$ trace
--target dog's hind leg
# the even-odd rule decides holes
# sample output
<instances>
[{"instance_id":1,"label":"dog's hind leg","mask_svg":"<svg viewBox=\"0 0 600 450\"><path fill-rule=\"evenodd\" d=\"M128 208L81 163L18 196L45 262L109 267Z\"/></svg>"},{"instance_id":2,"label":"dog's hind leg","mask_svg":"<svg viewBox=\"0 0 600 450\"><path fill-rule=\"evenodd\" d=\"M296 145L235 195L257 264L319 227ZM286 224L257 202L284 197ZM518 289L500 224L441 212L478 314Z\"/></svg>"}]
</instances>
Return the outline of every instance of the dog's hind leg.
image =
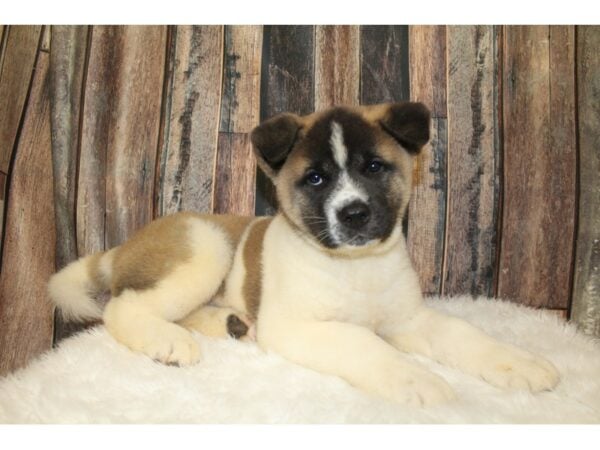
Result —
<instances>
[{"instance_id":1,"label":"dog's hind leg","mask_svg":"<svg viewBox=\"0 0 600 450\"><path fill-rule=\"evenodd\" d=\"M116 339L131 349L145 354L156 360L167 364L188 365L197 362L200 357L199 346L189 331L177 323L199 307L208 303L215 295L230 268L233 249L224 232L211 224L196 218L189 218L186 226L176 232L185 234L185 256L178 259L173 257L166 262L160 258L169 252L176 254L171 248L161 244L159 235L151 235L149 230L145 239L123 245L123 258L131 258L126 263L115 258L115 277L117 285L113 289L113 297L107 305L103 316L106 327ZM161 264L169 268L155 280L142 287L136 285L144 276L140 261L148 260L148 270L153 270ZM130 256L143 253L143 258Z\"/></svg>"},{"instance_id":2,"label":"dog's hind leg","mask_svg":"<svg viewBox=\"0 0 600 450\"><path fill-rule=\"evenodd\" d=\"M243 314L231 308L210 305L206 305L196 310L178 323L189 330L196 331L204 335L212 337L225 337L230 336L236 339L253 339L253 332L254 328L250 320Z\"/></svg>"}]
</instances>

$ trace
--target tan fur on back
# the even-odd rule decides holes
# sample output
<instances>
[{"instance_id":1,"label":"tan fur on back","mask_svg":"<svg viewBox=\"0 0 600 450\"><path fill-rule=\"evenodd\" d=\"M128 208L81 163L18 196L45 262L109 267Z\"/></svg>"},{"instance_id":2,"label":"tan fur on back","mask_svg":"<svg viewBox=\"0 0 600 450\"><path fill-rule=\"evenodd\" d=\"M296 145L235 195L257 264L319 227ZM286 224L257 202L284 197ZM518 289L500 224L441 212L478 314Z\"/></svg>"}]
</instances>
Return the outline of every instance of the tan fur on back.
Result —
<instances>
[{"instance_id":1,"label":"tan fur on back","mask_svg":"<svg viewBox=\"0 0 600 450\"><path fill-rule=\"evenodd\" d=\"M260 303L262 280L262 266L261 262L262 256L264 236L267 229L273 218L267 218L259 221L252 225L245 243L243 251L243 259L246 270L246 274L243 286L243 294L246 306L246 310L251 319L256 319Z\"/></svg>"},{"instance_id":2,"label":"tan fur on back","mask_svg":"<svg viewBox=\"0 0 600 450\"><path fill-rule=\"evenodd\" d=\"M113 278L111 288L112 296L118 296L124 289L143 290L151 288L179 265L192 257L192 250L189 243L188 230L188 218L196 217L216 225L223 229L229 238L232 246L236 246L243 231L252 218L238 216L198 214L183 212L158 219L137 232L127 241L117 248L113 263Z\"/></svg>"}]
</instances>

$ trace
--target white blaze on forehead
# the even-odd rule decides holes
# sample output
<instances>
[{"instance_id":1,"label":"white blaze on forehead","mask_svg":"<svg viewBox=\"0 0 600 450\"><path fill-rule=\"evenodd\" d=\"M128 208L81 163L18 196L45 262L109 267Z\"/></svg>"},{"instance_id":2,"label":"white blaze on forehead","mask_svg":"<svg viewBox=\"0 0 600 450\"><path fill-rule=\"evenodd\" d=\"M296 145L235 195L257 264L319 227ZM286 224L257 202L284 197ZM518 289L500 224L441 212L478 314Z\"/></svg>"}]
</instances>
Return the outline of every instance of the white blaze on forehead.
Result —
<instances>
[{"instance_id":1,"label":"white blaze on forehead","mask_svg":"<svg viewBox=\"0 0 600 450\"><path fill-rule=\"evenodd\" d=\"M332 133L330 139L330 143L333 153L334 159L340 168L344 169L346 165L348 154L347 148L344 143L343 130L339 123L332 121L331 124Z\"/></svg>"}]
</instances>

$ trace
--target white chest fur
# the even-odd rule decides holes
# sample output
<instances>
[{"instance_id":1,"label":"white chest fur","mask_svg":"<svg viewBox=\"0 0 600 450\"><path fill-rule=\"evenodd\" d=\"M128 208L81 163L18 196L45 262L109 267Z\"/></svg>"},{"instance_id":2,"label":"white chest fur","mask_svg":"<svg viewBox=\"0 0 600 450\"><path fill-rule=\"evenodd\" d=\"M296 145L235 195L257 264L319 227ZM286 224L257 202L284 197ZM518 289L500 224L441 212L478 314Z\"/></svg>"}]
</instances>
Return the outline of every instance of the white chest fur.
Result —
<instances>
[{"instance_id":1,"label":"white chest fur","mask_svg":"<svg viewBox=\"0 0 600 450\"><path fill-rule=\"evenodd\" d=\"M397 235L389 245L377 254L357 257L335 257L327 254L295 233L282 217L277 217L270 226L265 237L263 257L263 290L259 320L259 329L262 315L264 323L284 320L304 320L337 321L358 324L375 330L391 321L402 321L421 303L421 295L417 277L411 266L402 237Z\"/></svg>"}]
</instances>

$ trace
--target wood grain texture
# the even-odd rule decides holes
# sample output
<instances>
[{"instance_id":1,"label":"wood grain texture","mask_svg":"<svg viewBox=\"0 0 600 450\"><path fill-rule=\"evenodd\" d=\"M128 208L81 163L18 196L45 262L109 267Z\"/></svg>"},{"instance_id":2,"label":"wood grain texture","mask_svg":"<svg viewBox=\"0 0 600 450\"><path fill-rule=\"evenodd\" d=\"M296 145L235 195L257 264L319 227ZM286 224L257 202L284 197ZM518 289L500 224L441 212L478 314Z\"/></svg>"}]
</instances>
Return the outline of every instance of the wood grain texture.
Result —
<instances>
[{"instance_id":1,"label":"wood grain texture","mask_svg":"<svg viewBox=\"0 0 600 450\"><path fill-rule=\"evenodd\" d=\"M498 294L503 297L533 305L560 309L568 307L571 281L575 210L576 157L574 59L574 27L506 26L504 54L505 66L503 89L504 121L504 186L503 217Z\"/></svg>"},{"instance_id":2,"label":"wood grain texture","mask_svg":"<svg viewBox=\"0 0 600 450\"><path fill-rule=\"evenodd\" d=\"M51 347L53 330L53 308L46 294L46 283L54 268L54 245L55 247L49 101L48 54L40 53L36 66L29 104L26 109L24 122L11 174L6 223L6 230L0 278L0 363L0 376L23 366L32 358Z\"/></svg>"},{"instance_id":3,"label":"wood grain texture","mask_svg":"<svg viewBox=\"0 0 600 450\"><path fill-rule=\"evenodd\" d=\"M254 215L255 183L255 165L247 163L254 160L249 134L245 133L219 133L219 148L217 160L218 169L215 186L215 205L214 212L220 214L236 214L249 216Z\"/></svg>"},{"instance_id":4,"label":"wood grain texture","mask_svg":"<svg viewBox=\"0 0 600 450\"><path fill-rule=\"evenodd\" d=\"M9 26L5 25L0 25L0 73L1 75L6 45L6 43L8 35Z\"/></svg>"},{"instance_id":5,"label":"wood grain texture","mask_svg":"<svg viewBox=\"0 0 600 450\"><path fill-rule=\"evenodd\" d=\"M408 26L385 26L377 25L373 26L360 26L360 104L375 104L383 102L392 102L408 100L410 96L409 69L409 63Z\"/></svg>"},{"instance_id":6,"label":"wood grain texture","mask_svg":"<svg viewBox=\"0 0 600 450\"><path fill-rule=\"evenodd\" d=\"M445 253L442 291L444 295L464 294L493 296L495 283L498 217L500 194L500 168L499 111L496 73L498 61L497 33L494 26L448 26L447 31L448 57L448 90L447 94L448 112L448 191Z\"/></svg>"},{"instance_id":7,"label":"wood grain texture","mask_svg":"<svg viewBox=\"0 0 600 450\"><path fill-rule=\"evenodd\" d=\"M55 265L57 271L78 258L75 218L76 220L76 209L75 204L76 196L81 104L88 32L88 26L52 26L52 34L50 60L50 109L54 195L55 228L56 236ZM59 313L55 317L54 335L55 343L83 328L78 324L71 324L64 321Z\"/></svg>"},{"instance_id":8,"label":"wood grain texture","mask_svg":"<svg viewBox=\"0 0 600 450\"><path fill-rule=\"evenodd\" d=\"M225 40L223 76L223 91L219 140L215 170L215 184L213 210L218 213L235 213L252 216L255 208L256 163L247 134L258 124L260 115L260 95L261 63L263 26L225 26Z\"/></svg>"},{"instance_id":9,"label":"wood grain texture","mask_svg":"<svg viewBox=\"0 0 600 450\"><path fill-rule=\"evenodd\" d=\"M409 47L410 85L411 99L425 103L430 109L434 118L447 118L446 69L446 26L409 26Z\"/></svg>"},{"instance_id":10,"label":"wood grain texture","mask_svg":"<svg viewBox=\"0 0 600 450\"><path fill-rule=\"evenodd\" d=\"M174 31L171 42L168 80L167 84L164 132L164 140L161 154L158 208L158 215L170 214L183 209L209 213L212 209L215 164L218 136L223 58L223 26L177 26Z\"/></svg>"},{"instance_id":11,"label":"wood grain texture","mask_svg":"<svg viewBox=\"0 0 600 450\"><path fill-rule=\"evenodd\" d=\"M281 112L291 112L302 115L314 112L314 27L305 25L299 26L278 26L265 26L263 32L263 53L261 79L261 96L260 119L264 120ZM273 214L276 209L276 202L274 189L271 183L263 173L259 171L257 175L257 193L255 210L257 215Z\"/></svg>"},{"instance_id":12,"label":"wood grain texture","mask_svg":"<svg viewBox=\"0 0 600 450\"><path fill-rule=\"evenodd\" d=\"M316 26L315 37L315 110L321 110L336 105L358 105L360 89L360 26Z\"/></svg>"},{"instance_id":13,"label":"wood grain texture","mask_svg":"<svg viewBox=\"0 0 600 450\"><path fill-rule=\"evenodd\" d=\"M432 137L430 142L415 159L415 166L413 178L413 194L409 205L407 239L409 253L420 277L421 287L426 294L433 295L441 293L441 285L443 270L444 242L446 217L447 181L447 164L446 159L448 143L447 137L446 90L446 34L445 27L433 26L409 26L410 53L409 58L411 99L425 103L432 111Z\"/></svg>"},{"instance_id":14,"label":"wood grain texture","mask_svg":"<svg viewBox=\"0 0 600 450\"><path fill-rule=\"evenodd\" d=\"M253 127L257 125L260 119L260 91L263 31L263 26L225 26L223 81L219 132L249 133Z\"/></svg>"},{"instance_id":15,"label":"wood grain texture","mask_svg":"<svg viewBox=\"0 0 600 450\"><path fill-rule=\"evenodd\" d=\"M88 31L86 26L54 26L52 36L52 51L50 55L50 93L54 195L54 204L57 242L56 257L56 269L60 269L77 257L77 249L75 225L76 166L78 161L79 129L80 111Z\"/></svg>"},{"instance_id":16,"label":"wood grain texture","mask_svg":"<svg viewBox=\"0 0 600 450\"><path fill-rule=\"evenodd\" d=\"M153 218L153 190L158 140L166 44L166 26L119 26L113 27L97 26L93 31L88 72L106 75L100 88L110 100L110 109L102 108L108 117L96 121L107 129L106 146L105 248L118 245ZM86 104L91 93L86 91Z\"/></svg>"},{"instance_id":17,"label":"wood grain texture","mask_svg":"<svg viewBox=\"0 0 600 450\"><path fill-rule=\"evenodd\" d=\"M446 185L447 119L437 118L432 120L432 128L431 139L416 160L413 172L413 192L409 205L407 242L409 254L420 279L421 288L426 295L438 295L441 291L443 257L444 251L444 232L446 208Z\"/></svg>"},{"instance_id":18,"label":"wood grain texture","mask_svg":"<svg viewBox=\"0 0 600 450\"><path fill-rule=\"evenodd\" d=\"M577 100L579 124L579 200L574 279L572 301L571 319L586 333L600 337L600 158L600 78L600 52L600 26L577 26L577 79L578 93Z\"/></svg>"},{"instance_id":19,"label":"wood grain texture","mask_svg":"<svg viewBox=\"0 0 600 450\"><path fill-rule=\"evenodd\" d=\"M40 39L41 26L29 26L13 25L8 28L8 35L6 40L0 76L0 171L6 174L14 147L32 76L32 71Z\"/></svg>"}]
</instances>

